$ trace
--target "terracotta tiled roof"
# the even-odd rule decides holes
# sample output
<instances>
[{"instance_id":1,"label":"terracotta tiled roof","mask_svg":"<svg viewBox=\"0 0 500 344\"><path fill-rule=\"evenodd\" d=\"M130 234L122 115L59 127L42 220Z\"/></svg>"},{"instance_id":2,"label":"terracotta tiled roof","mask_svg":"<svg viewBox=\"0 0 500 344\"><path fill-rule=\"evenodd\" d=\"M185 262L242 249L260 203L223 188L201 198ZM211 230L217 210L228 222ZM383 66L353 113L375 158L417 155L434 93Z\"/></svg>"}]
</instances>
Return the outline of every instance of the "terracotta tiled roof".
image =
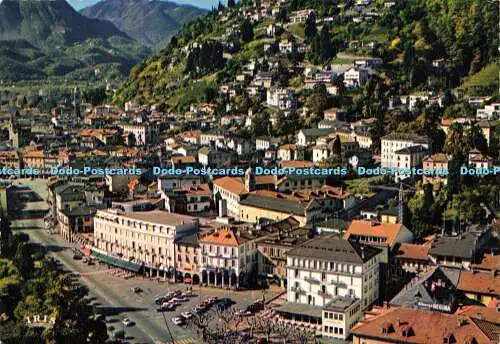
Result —
<instances>
[{"instance_id":1,"label":"terracotta tiled roof","mask_svg":"<svg viewBox=\"0 0 500 344\"><path fill-rule=\"evenodd\" d=\"M417 260L425 261L429 259L428 256L429 249L431 246L431 242L423 244L414 244L402 243L399 248L397 253L397 257L399 258Z\"/></svg>"},{"instance_id":2,"label":"terracotta tiled roof","mask_svg":"<svg viewBox=\"0 0 500 344\"><path fill-rule=\"evenodd\" d=\"M292 167L299 168L304 168L311 167L313 166L313 162L305 160L288 160L290 161L285 161L281 162L281 166L284 168L288 168Z\"/></svg>"},{"instance_id":3,"label":"terracotta tiled roof","mask_svg":"<svg viewBox=\"0 0 500 344\"><path fill-rule=\"evenodd\" d=\"M273 175L261 175L255 177L255 181L256 185L269 184L274 184L275 180L275 176Z\"/></svg>"},{"instance_id":4,"label":"terracotta tiled roof","mask_svg":"<svg viewBox=\"0 0 500 344\"><path fill-rule=\"evenodd\" d=\"M463 117L459 118L443 119L441 121L441 125L446 126L448 126L454 123L471 123L469 122L473 119L468 118L464 118Z\"/></svg>"},{"instance_id":5,"label":"terracotta tiled roof","mask_svg":"<svg viewBox=\"0 0 500 344\"><path fill-rule=\"evenodd\" d=\"M489 272L462 271L459 280L457 288L460 290L483 294L494 295L500 295L500 276L496 276Z\"/></svg>"},{"instance_id":6,"label":"terracotta tiled roof","mask_svg":"<svg viewBox=\"0 0 500 344\"><path fill-rule=\"evenodd\" d=\"M201 134L201 130L195 130L191 131L187 131L179 133L179 137L184 138L199 138Z\"/></svg>"},{"instance_id":7,"label":"terracotta tiled roof","mask_svg":"<svg viewBox=\"0 0 500 344\"><path fill-rule=\"evenodd\" d=\"M196 185L190 186L191 187L187 190L188 192L188 194L193 195L210 196L211 195L211 191L209 185L207 184L198 184L200 185Z\"/></svg>"},{"instance_id":8,"label":"terracotta tiled roof","mask_svg":"<svg viewBox=\"0 0 500 344\"><path fill-rule=\"evenodd\" d=\"M485 320L490 322L500 324L500 314L496 307L487 307L475 305L469 305L462 308L456 310L455 314L469 317L474 318Z\"/></svg>"},{"instance_id":9,"label":"terracotta tiled roof","mask_svg":"<svg viewBox=\"0 0 500 344\"><path fill-rule=\"evenodd\" d=\"M351 235L360 235L373 236L377 237L386 238L386 243L390 245L394 244L397 237L400 232L404 226L400 224L383 223L371 221L358 220L354 220L351 224L344 236L345 239L349 239Z\"/></svg>"},{"instance_id":10,"label":"terracotta tiled roof","mask_svg":"<svg viewBox=\"0 0 500 344\"><path fill-rule=\"evenodd\" d=\"M484 256L480 264L473 264L472 267L479 270L490 270L488 271L496 270L500 270L500 255L493 255L489 254Z\"/></svg>"},{"instance_id":11,"label":"terracotta tiled roof","mask_svg":"<svg viewBox=\"0 0 500 344\"><path fill-rule=\"evenodd\" d=\"M369 338L382 343L391 342L403 342L428 344L439 343L466 343L470 344L475 343L495 343L484 330L475 323L471 318L437 312L428 311L405 308L391 308L387 311L381 313L359 323L352 330L354 336L360 338Z\"/></svg>"},{"instance_id":12,"label":"terracotta tiled roof","mask_svg":"<svg viewBox=\"0 0 500 344\"><path fill-rule=\"evenodd\" d=\"M217 179L213 181L213 184L225 190L234 194L240 195L246 193L245 185L241 179L242 178L232 177L223 177Z\"/></svg>"},{"instance_id":13,"label":"terracotta tiled roof","mask_svg":"<svg viewBox=\"0 0 500 344\"><path fill-rule=\"evenodd\" d=\"M427 161L437 163L447 163L449 160L446 154L442 153L437 153L430 156L424 158L424 161Z\"/></svg>"},{"instance_id":14,"label":"terracotta tiled roof","mask_svg":"<svg viewBox=\"0 0 500 344\"><path fill-rule=\"evenodd\" d=\"M215 233L209 234L199 239L200 243L205 244L225 245L229 246L233 246L237 247L239 243L238 244L238 239L234 232L230 230L224 229L219 229Z\"/></svg>"},{"instance_id":15,"label":"terracotta tiled roof","mask_svg":"<svg viewBox=\"0 0 500 344\"><path fill-rule=\"evenodd\" d=\"M194 156L173 156L171 159L171 160L174 164L187 163L196 163L196 157Z\"/></svg>"}]
</instances>

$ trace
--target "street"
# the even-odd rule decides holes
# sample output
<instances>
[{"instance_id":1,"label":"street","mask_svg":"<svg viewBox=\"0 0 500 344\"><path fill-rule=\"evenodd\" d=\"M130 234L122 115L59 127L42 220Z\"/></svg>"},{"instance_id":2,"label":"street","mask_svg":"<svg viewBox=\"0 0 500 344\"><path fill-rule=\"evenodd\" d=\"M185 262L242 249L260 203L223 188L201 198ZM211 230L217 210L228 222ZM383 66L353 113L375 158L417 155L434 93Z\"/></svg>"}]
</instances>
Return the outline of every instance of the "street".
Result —
<instances>
[{"instance_id":1,"label":"street","mask_svg":"<svg viewBox=\"0 0 500 344\"><path fill-rule=\"evenodd\" d=\"M197 296L184 303L174 311L164 313L172 334L174 338L170 338L162 313L156 312L154 301L157 297L165 295L169 291L186 289L185 284L171 284L141 277L137 277L126 280L112 275L112 269L104 265L88 265L79 260L74 260L72 246L58 235L49 233L44 228L43 217L48 209L45 199L47 194L45 180L31 180L16 181L16 185L11 189L10 204L13 231L23 232L29 235L32 242L39 243L45 247L49 253L61 262L67 270L79 275L80 282L88 287L97 312L106 315L110 335L117 330L125 330L127 341L131 343L168 343L174 341L180 344L197 343L201 342L190 329L174 325L171 320L182 312L191 310L195 305L208 296L229 297L236 301L235 308L243 308L264 295L262 291L251 291L237 292L220 289L193 287L193 291ZM121 322L125 317L133 321L136 325L129 327L124 327ZM274 296L273 292L267 290L264 296L268 299ZM144 291L140 293L134 293L131 289L138 286Z\"/></svg>"}]
</instances>

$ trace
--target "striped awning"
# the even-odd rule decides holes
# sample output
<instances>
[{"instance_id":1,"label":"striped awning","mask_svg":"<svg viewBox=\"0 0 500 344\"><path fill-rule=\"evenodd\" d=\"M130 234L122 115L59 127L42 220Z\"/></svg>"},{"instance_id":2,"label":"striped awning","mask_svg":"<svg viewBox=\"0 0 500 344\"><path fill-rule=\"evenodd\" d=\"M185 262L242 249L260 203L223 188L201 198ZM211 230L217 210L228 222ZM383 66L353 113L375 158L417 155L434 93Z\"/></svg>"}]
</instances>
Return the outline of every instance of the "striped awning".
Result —
<instances>
[{"instance_id":1,"label":"striped awning","mask_svg":"<svg viewBox=\"0 0 500 344\"><path fill-rule=\"evenodd\" d=\"M128 270L138 273L141 270L143 266L136 263L131 262L127 261L114 257L94 251L92 251L91 254L102 262L122 268Z\"/></svg>"}]
</instances>

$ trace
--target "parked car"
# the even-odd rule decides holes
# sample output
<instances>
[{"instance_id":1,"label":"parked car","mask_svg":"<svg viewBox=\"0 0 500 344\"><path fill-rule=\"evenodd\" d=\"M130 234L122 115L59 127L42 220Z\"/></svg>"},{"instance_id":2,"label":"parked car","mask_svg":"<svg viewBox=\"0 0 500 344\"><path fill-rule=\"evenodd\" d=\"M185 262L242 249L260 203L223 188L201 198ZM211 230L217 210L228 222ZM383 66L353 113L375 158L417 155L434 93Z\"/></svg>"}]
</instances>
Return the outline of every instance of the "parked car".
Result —
<instances>
[{"instance_id":1,"label":"parked car","mask_svg":"<svg viewBox=\"0 0 500 344\"><path fill-rule=\"evenodd\" d=\"M174 297L174 298L170 300L173 302L178 302L180 303L189 301L188 299L180 297Z\"/></svg>"},{"instance_id":2,"label":"parked car","mask_svg":"<svg viewBox=\"0 0 500 344\"><path fill-rule=\"evenodd\" d=\"M183 318L188 319L192 318L193 317L193 313L189 312L182 312L181 315Z\"/></svg>"},{"instance_id":3,"label":"parked car","mask_svg":"<svg viewBox=\"0 0 500 344\"><path fill-rule=\"evenodd\" d=\"M136 286L132 288L132 291L135 293L141 293L143 291L142 288L141 288L137 286Z\"/></svg>"},{"instance_id":4,"label":"parked car","mask_svg":"<svg viewBox=\"0 0 500 344\"><path fill-rule=\"evenodd\" d=\"M158 308L156 309L158 313L159 312L166 312L175 310L176 307L174 305L170 304L167 303L167 304L162 305Z\"/></svg>"},{"instance_id":5,"label":"parked car","mask_svg":"<svg viewBox=\"0 0 500 344\"><path fill-rule=\"evenodd\" d=\"M73 256L73 259L76 260L82 260L83 256L80 254L76 254L76 252Z\"/></svg>"},{"instance_id":6,"label":"parked car","mask_svg":"<svg viewBox=\"0 0 500 344\"><path fill-rule=\"evenodd\" d=\"M180 326L184 324L184 319L181 317L174 317L173 319L172 317L172 322L176 325Z\"/></svg>"},{"instance_id":7,"label":"parked car","mask_svg":"<svg viewBox=\"0 0 500 344\"><path fill-rule=\"evenodd\" d=\"M134 324L135 323L128 318L125 318L122 320L122 324L127 327L133 326Z\"/></svg>"}]
</instances>

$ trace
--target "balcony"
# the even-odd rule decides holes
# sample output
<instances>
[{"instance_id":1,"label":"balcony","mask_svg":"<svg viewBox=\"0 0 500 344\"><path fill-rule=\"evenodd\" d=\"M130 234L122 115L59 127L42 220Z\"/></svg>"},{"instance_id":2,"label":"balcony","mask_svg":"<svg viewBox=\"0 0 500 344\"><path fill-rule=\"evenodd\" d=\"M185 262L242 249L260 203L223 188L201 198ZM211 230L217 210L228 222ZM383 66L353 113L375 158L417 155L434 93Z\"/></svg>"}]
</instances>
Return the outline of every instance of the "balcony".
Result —
<instances>
[{"instance_id":1,"label":"balcony","mask_svg":"<svg viewBox=\"0 0 500 344\"><path fill-rule=\"evenodd\" d=\"M310 277L305 277L304 280L309 283L313 284L317 284L318 285L322 283L317 279Z\"/></svg>"},{"instance_id":2,"label":"balcony","mask_svg":"<svg viewBox=\"0 0 500 344\"><path fill-rule=\"evenodd\" d=\"M333 281L332 280L331 285L333 285L339 288L347 288L347 284L345 282L341 281Z\"/></svg>"}]
</instances>

